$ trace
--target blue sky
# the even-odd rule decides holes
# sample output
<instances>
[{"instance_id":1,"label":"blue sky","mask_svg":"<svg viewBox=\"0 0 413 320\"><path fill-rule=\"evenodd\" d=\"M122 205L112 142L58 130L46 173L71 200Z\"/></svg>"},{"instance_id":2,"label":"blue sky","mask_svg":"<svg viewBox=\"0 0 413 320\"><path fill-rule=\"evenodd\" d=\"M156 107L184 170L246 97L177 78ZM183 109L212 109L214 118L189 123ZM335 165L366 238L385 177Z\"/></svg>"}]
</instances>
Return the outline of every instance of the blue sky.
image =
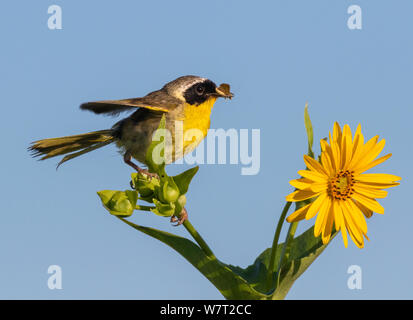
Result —
<instances>
[{"instance_id":1,"label":"blue sky","mask_svg":"<svg viewBox=\"0 0 413 320\"><path fill-rule=\"evenodd\" d=\"M40 162L31 159L25 148L34 140L109 128L117 119L96 116L79 110L78 106L85 101L139 97L181 75L194 74L210 78L217 83L228 82L236 96L232 101L218 101L212 113L212 128L261 129L261 170L257 176L240 176L240 165L203 165L190 187L187 206L191 221L223 262L244 266L251 264L258 254L270 245L285 196L293 189L288 183L304 165L301 155L307 151L302 109L308 100L316 141L328 135L335 121L355 127L360 122L367 138L378 134L387 141L384 153L393 153L393 157L374 171L392 173L404 177L401 186L391 189L387 198L381 201L386 210L384 215L376 215L368 221L370 240L361 251L353 243L345 250L340 235L295 284L287 299L412 299L413 263L410 228L413 223L409 202L412 185L411 121L413 114L411 86L413 44L411 40L413 2L406 1L262 1L258 2L236 1L24 1L19 0L0 3L2 127L2 160L1 171L2 217L0 225L0 298L47 299L222 299L220 293L195 269L169 248L123 224L104 210L96 194L99 189L127 189L131 170L122 161L115 148L110 146L72 161L55 170L56 160ZM167 219L136 211L132 221L187 236L183 228L172 228ZM63 30L49 30L47 8L53 4L61 5L63 13ZM63 268L63 290L49 290L47 268L56 264ZM353 4L361 5L363 30L349 30L347 8ZM349 290L347 268L354 264L363 268L362 290ZM169 173L182 171L189 166L171 166ZM299 224L298 234L312 225L308 222Z\"/></svg>"}]
</instances>

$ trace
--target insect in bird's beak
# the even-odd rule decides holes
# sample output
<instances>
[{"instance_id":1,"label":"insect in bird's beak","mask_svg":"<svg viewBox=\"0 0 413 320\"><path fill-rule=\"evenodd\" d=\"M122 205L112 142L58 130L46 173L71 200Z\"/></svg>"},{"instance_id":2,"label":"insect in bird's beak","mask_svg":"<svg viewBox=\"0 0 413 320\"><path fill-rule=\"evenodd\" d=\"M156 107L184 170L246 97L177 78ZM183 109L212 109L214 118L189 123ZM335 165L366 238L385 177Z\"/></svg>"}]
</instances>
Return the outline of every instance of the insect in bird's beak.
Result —
<instances>
[{"instance_id":1,"label":"insect in bird's beak","mask_svg":"<svg viewBox=\"0 0 413 320\"><path fill-rule=\"evenodd\" d=\"M214 90L216 91L215 95L219 97L227 98L232 99L233 95L234 97L233 93L230 92L230 85L228 84L223 83L218 87Z\"/></svg>"}]
</instances>

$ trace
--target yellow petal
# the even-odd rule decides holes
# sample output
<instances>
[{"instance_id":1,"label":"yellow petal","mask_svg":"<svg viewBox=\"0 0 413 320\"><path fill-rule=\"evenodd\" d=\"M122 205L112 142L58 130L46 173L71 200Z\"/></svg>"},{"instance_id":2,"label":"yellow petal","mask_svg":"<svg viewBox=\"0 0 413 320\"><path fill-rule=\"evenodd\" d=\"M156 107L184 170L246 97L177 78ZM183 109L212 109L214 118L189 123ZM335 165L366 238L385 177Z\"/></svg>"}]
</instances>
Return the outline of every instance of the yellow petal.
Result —
<instances>
[{"instance_id":1,"label":"yellow petal","mask_svg":"<svg viewBox=\"0 0 413 320\"><path fill-rule=\"evenodd\" d=\"M342 138L342 142L343 141L348 139L349 136L351 142L352 135L351 133L351 129L348 124L345 124L343 128Z\"/></svg>"},{"instance_id":2,"label":"yellow petal","mask_svg":"<svg viewBox=\"0 0 413 320\"><path fill-rule=\"evenodd\" d=\"M356 192L351 197L365 206L369 209L379 214L384 214L384 208L375 200L364 196Z\"/></svg>"},{"instance_id":3,"label":"yellow petal","mask_svg":"<svg viewBox=\"0 0 413 320\"><path fill-rule=\"evenodd\" d=\"M307 167L312 171L318 173L322 175L328 176L328 175L327 171L323 168L319 162L310 157L306 155L304 155L304 161Z\"/></svg>"},{"instance_id":4,"label":"yellow petal","mask_svg":"<svg viewBox=\"0 0 413 320\"><path fill-rule=\"evenodd\" d=\"M363 150L364 142L364 137L361 133L361 128L359 124L359 127L358 127L354 138L352 154L352 158L348 166L348 167L352 168L351 167L356 160L357 159L360 157ZM360 128L360 132L359 130Z\"/></svg>"},{"instance_id":5,"label":"yellow petal","mask_svg":"<svg viewBox=\"0 0 413 320\"><path fill-rule=\"evenodd\" d=\"M359 169L354 170L356 174L364 172L380 164L388 159L392 156L392 154L388 154L375 160L365 165L358 168Z\"/></svg>"},{"instance_id":6,"label":"yellow petal","mask_svg":"<svg viewBox=\"0 0 413 320\"><path fill-rule=\"evenodd\" d=\"M308 179L304 178L300 178L300 179L291 180L289 183L294 187L301 190L305 189L310 188L310 187L314 182Z\"/></svg>"},{"instance_id":7,"label":"yellow petal","mask_svg":"<svg viewBox=\"0 0 413 320\"><path fill-rule=\"evenodd\" d=\"M348 240L346 226L341 206L339 205L339 201L335 200L332 201L334 207L333 210L334 208L335 225L337 230L341 230L344 245L347 249L348 245Z\"/></svg>"},{"instance_id":8,"label":"yellow petal","mask_svg":"<svg viewBox=\"0 0 413 320\"><path fill-rule=\"evenodd\" d=\"M298 174L305 178L307 178L313 181L318 182L327 182L327 180L328 178L324 175L311 171L307 170L301 170L297 172L299 173Z\"/></svg>"},{"instance_id":9,"label":"yellow petal","mask_svg":"<svg viewBox=\"0 0 413 320\"><path fill-rule=\"evenodd\" d=\"M338 123L336 122L334 123L333 132L333 138L336 143L337 143L339 147L341 146L342 134L341 129Z\"/></svg>"},{"instance_id":10,"label":"yellow petal","mask_svg":"<svg viewBox=\"0 0 413 320\"><path fill-rule=\"evenodd\" d=\"M401 180L401 177L395 176L395 175L379 173L375 173L373 174L363 174L355 175L354 178L356 181L367 182L390 184L395 182Z\"/></svg>"},{"instance_id":11,"label":"yellow petal","mask_svg":"<svg viewBox=\"0 0 413 320\"><path fill-rule=\"evenodd\" d=\"M351 168L355 171L357 171L361 168L366 166L372 162L381 152L383 149L385 145L385 139L382 139L380 142L373 146L373 147L368 153L363 155L359 160L357 164L356 164Z\"/></svg>"},{"instance_id":12,"label":"yellow petal","mask_svg":"<svg viewBox=\"0 0 413 320\"><path fill-rule=\"evenodd\" d=\"M318 214L317 217L314 228L314 236L317 237L320 235L322 228L324 228L326 219L326 215L328 214L330 208L331 202L329 199L327 201L323 201Z\"/></svg>"},{"instance_id":13,"label":"yellow petal","mask_svg":"<svg viewBox=\"0 0 413 320\"><path fill-rule=\"evenodd\" d=\"M353 230L349 225L347 221L346 222L346 227L349 234L352 240L356 245L357 247L362 248L364 247L364 239L363 239L361 234L356 231Z\"/></svg>"},{"instance_id":14,"label":"yellow petal","mask_svg":"<svg viewBox=\"0 0 413 320\"><path fill-rule=\"evenodd\" d=\"M338 206L338 201L333 199L332 202L333 210L334 214L334 218L335 226L336 230L340 230L340 229L342 222L341 209L339 205Z\"/></svg>"},{"instance_id":15,"label":"yellow petal","mask_svg":"<svg viewBox=\"0 0 413 320\"><path fill-rule=\"evenodd\" d=\"M326 151L326 148L328 145L327 141L325 139L321 139L320 141L321 151L324 152Z\"/></svg>"},{"instance_id":16,"label":"yellow petal","mask_svg":"<svg viewBox=\"0 0 413 320\"><path fill-rule=\"evenodd\" d=\"M354 168L360 161L360 160L372 150L376 144L378 140L378 136L376 136L372 138L364 145L359 147L361 148L359 149L358 149L356 154L354 154L352 160L350 161L349 168Z\"/></svg>"},{"instance_id":17,"label":"yellow petal","mask_svg":"<svg viewBox=\"0 0 413 320\"><path fill-rule=\"evenodd\" d=\"M350 213L351 211L351 217L353 221L358 227L363 234L367 234L367 224L365 219L362 213L352 200L347 200L349 201L345 201L345 203Z\"/></svg>"},{"instance_id":18,"label":"yellow petal","mask_svg":"<svg viewBox=\"0 0 413 320\"><path fill-rule=\"evenodd\" d=\"M292 222L296 222L302 220L306 215L308 210L313 203L311 203L297 210L287 217L286 221L290 223Z\"/></svg>"},{"instance_id":19,"label":"yellow petal","mask_svg":"<svg viewBox=\"0 0 413 320\"><path fill-rule=\"evenodd\" d=\"M356 183L354 186L354 190L358 193L370 198L384 198L386 197L388 193L387 191L371 188L366 187L360 184Z\"/></svg>"},{"instance_id":20,"label":"yellow petal","mask_svg":"<svg viewBox=\"0 0 413 320\"><path fill-rule=\"evenodd\" d=\"M333 204L331 203L329 212L327 214L325 220L325 225L323 229L322 230L322 240L323 244L327 244L329 242L333 225L334 219L334 211Z\"/></svg>"},{"instance_id":21,"label":"yellow petal","mask_svg":"<svg viewBox=\"0 0 413 320\"><path fill-rule=\"evenodd\" d=\"M346 205L345 206L343 202L340 202L346 227L349 233L351 238L356 245L360 248L364 247L363 242L364 242L363 237L360 230L357 225L353 221L351 213Z\"/></svg>"},{"instance_id":22,"label":"yellow petal","mask_svg":"<svg viewBox=\"0 0 413 320\"><path fill-rule=\"evenodd\" d=\"M328 143L327 141L323 140L320 141L322 151L326 156L328 158L329 162L331 165L333 172L337 172L337 168L335 164L333 153L331 147ZM331 136L330 134L330 138L331 140Z\"/></svg>"},{"instance_id":23,"label":"yellow petal","mask_svg":"<svg viewBox=\"0 0 413 320\"><path fill-rule=\"evenodd\" d=\"M319 197L313 202L311 207L310 208L307 212L305 219L308 220L314 217L320 209L321 205L326 201L327 201L327 194L325 193L321 193Z\"/></svg>"},{"instance_id":24,"label":"yellow petal","mask_svg":"<svg viewBox=\"0 0 413 320\"><path fill-rule=\"evenodd\" d=\"M297 190L286 196L286 201L290 202L294 202L306 200L314 197L318 195L320 193L315 193L309 190Z\"/></svg>"},{"instance_id":25,"label":"yellow petal","mask_svg":"<svg viewBox=\"0 0 413 320\"><path fill-rule=\"evenodd\" d=\"M341 226L341 232L343 240L343 242L346 249L348 246L348 239L346 226L344 220Z\"/></svg>"},{"instance_id":26,"label":"yellow petal","mask_svg":"<svg viewBox=\"0 0 413 320\"><path fill-rule=\"evenodd\" d=\"M332 158L334 165L335 169L337 170L341 169L341 163L340 158L341 160L340 153L340 149L337 143L331 137L331 133L329 133L330 143L331 148L332 152Z\"/></svg>"},{"instance_id":27,"label":"yellow petal","mask_svg":"<svg viewBox=\"0 0 413 320\"><path fill-rule=\"evenodd\" d=\"M352 148L353 148L351 131L350 127L346 124L343 129L342 139L341 148L341 153L342 157L341 161L343 170L347 170L349 164L351 160L352 154Z\"/></svg>"},{"instance_id":28,"label":"yellow petal","mask_svg":"<svg viewBox=\"0 0 413 320\"><path fill-rule=\"evenodd\" d=\"M329 175L332 175L334 172L330 159L327 153L326 152L322 152L321 157L321 161L324 168L325 168Z\"/></svg>"},{"instance_id":29,"label":"yellow petal","mask_svg":"<svg viewBox=\"0 0 413 320\"><path fill-rule=\"evenodd\" d=\"M369 209L357 201L354 201L354 202L366 217L369 218L372 216L373 212L373 211Z\"/></svg>"},{"instance_id":30,"label":"yellow petal","mask_svg":"<svg viewBox=\"0 0 413 320\"><path fill-rule=\"evenodd\" d=\"M318 192L327 191L328 187L328 184L324 182L325 183L313 183L310 187L309 189L314 192Z\"/></svg>"},{"instance_id":31,"label":"yellow petal","mask_svg":"<svg viewBox=\"0 0 413 320\"><path fill-rule=\"evenodd\" d=\"M401 184L397 182L391 183L379 183L367 182L357 181L358 186L359 185L362 185L369 188L382 189L388 188L400 185Z\"/></svg>"}]
</instances>

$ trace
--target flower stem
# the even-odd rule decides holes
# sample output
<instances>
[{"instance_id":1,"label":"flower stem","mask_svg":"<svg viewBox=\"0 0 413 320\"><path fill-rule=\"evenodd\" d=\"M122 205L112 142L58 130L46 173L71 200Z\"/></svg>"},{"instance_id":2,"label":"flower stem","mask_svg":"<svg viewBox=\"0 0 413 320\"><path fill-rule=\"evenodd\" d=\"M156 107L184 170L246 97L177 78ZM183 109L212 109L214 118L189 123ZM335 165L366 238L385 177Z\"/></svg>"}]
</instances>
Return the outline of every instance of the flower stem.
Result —
<instances>
[{"instance_id":1,"label":"flower stem","mask_svg":"<svg viewBox=\"0 0 413 320\"><path fill-rule=\"evenodd\" d=\"M137 205L136 206L135 210L150 211L151 209L155 209L157 207L153 206Z\"/></svg>"},{"instance_id":2,"label":"flower stem","mask_svg":"<svg viewBox=\"0 0 413 320\"><path fill-rule=\"evenodd\" d=\"M191 235L201 248L204 252L209 258L216 259L215 255L214 254L207 244L198 232L189 221L190 220L185 220L183 223L183 225Z\"/></svg>"},{"instance_id":3,"label":"flower stem","mask_svg":"<svg viewBox=\"0 0 413 320\"><path fill-rule=\"evenodd\" d=\"M267 281L268 289L269 291L272 285L274 268L274 267L277 250L278 243L281 231L285 218L290 207L292 203L291 202L287 202L284 207L278 222L277 226L272 245L271 253L269 262L269 266L267 272Z\"/></svg>"},{"instance_id":4,"label":"flower stem","mask_svg":"<svg viewBox=\"0 0 413 320\"><path fill-rule=\"evenodd\" d=\"M280 277L280 273L282 264L286 255L287 248L289 247L290 243L294 237L298 224L298 222L294 222L290 224L287 234L282 250L277 270L277 285L278 285Z\"/></svg>"}]
</instances>

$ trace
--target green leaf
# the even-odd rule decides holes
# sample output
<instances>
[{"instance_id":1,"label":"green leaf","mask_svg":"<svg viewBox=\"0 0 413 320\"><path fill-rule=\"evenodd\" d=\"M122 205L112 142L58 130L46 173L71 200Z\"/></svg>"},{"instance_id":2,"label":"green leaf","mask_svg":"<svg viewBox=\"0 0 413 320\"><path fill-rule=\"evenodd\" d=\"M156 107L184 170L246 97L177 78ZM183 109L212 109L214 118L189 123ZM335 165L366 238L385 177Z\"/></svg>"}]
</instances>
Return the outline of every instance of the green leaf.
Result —
<instances>
[{"instance_id":1,"label":"green leaf","mask_svg":"<svg viewBox=\"0 0 413 320\"><path fill-rule=\"evenodd\" d=\"M178 175L174 176L173 179L175 183L179 189L181 194L186 194L188 190L191 181L197 172L200 166L196 166L183 172Z\"/></svg>"},{"instance_id":2,"label":"green leaf","mask_svg":"<svg viewBox=\"0 0 413 320\"><path fill-rule=\"evenodd\" d=\"M266 287L267 273L271 251L271 248L264 250L257 258L253 264L244 269L240 267L226 264L218 260L214 257L208 257L200 247L188 239L169 233L152 228L137 225L124 219L119 218L124 222L136 229L166 244L175 250L203 274L223 295L226 299L283 299L297 278L308 268L327 246L322 243L320 237L314 238L314 228L312 227L296 238L293 239L288 247L288 253L281 268L278 286L272 288L268 291ZM283 245L283 243L278 245L276 261L278 263ZM273 271L275 276L275 271L279 268L276 264ZM332 238L336 235L333 233Z\"/></svg>"},{"instance_id":3,"label":"green leaf","mask_svg":"<svg viewBox=\"0 0 413 320\"><path fill-rule=\"evenodd\" d=\"M312 150L313 144L313 129L310 117L308 111L308 103L306 103L304 113L304 121L307 134L308 142L308 155L313 158L314 158L314 154Z\"/></svg>"},{"instance_id":4,"label":"green leaf","mask_svg":"<svg viewBox=\"0 0 413 320\"><path fill-rule=\"evenodd\" d=\"M188 239L163 231L152 228L137 225L127 220L119 218L124 222L136 229L166 244L175 250L180 254L206 277L221 293L226 299L248 299L252 300L269 299L266 295L257 291L250 286L247 281L240 276L228 266L215 258L209 257L204 253L198 245Z\"/></svg>"},{"instance_id":5,"label":"green leaf","mask_svg":"<svg viewBox=\"0 0 413 320\"><path fill-rule=\"evenodd\" d=\"M271 253L271 248L264 250L257 258L253 264L244 269L236 266L228 265L231 269L243 278L247 280L251 287L260 292L269 294L271 299L284 299L296 279L308 268L327 246L322 243L320 237L314 238L314 227L312 227L291 241L288 247L288 252L285 256L280 272L279 282L277 288L275 282L273 287L267 293L266 283L270 257ZM277 248L276 264L271 272L274 272L274 278L276 278L276 272L280 258L281 253L284 243L280 243ZM336 235L334 234L332 238Z\"/></svg>"},{"instance_id":6,"label":"green leaf","mask_svg":"<svg viewBox=\"0 0 413 320\"><path fill-rule=\"evenodd\" d=\"M104 190L97 192L101 200L104 207L113 215L117 216L126 217L131 215L135 209L138 198L138 192L134 191L127 190L125 191Z\"/></svg>"},{"instance_id":7,"label":"green leaf","mask_svg":"<svg viewBox=\"0 0 413 320\"><path fill-rule=\"evenodd\" d=\"M250 286L259 292L268 294L266 286L267 275L267 271L269 266L269 261L271 253L271 248L267 248L257 257L253 264L245 268L240 268L242 267L232 265L228 265L229 268L248 282ZM278 244L276 261L279 261L280 253L282 244ZM272 292L274 288L268 292ZM271 295L268 297L271 298Z\"/></svg>"},{"instance_id":8,"label":"green leaf","mask_svg":"<svg viewBox=\"0 0 413 320\"><path fill-rule=\"evenodd\" d=\"M299 276L307 270L307 269L324 250L328 244L323 244L320 237L314 238L314 226L305 232L299 237L292 241L288 258L281 267L278 285L273 295L274 298L279 299L284 299L290 289ZM331 237L330 242L334 238L337 233L335 231Z\"/></svg>"}]
</instances>

